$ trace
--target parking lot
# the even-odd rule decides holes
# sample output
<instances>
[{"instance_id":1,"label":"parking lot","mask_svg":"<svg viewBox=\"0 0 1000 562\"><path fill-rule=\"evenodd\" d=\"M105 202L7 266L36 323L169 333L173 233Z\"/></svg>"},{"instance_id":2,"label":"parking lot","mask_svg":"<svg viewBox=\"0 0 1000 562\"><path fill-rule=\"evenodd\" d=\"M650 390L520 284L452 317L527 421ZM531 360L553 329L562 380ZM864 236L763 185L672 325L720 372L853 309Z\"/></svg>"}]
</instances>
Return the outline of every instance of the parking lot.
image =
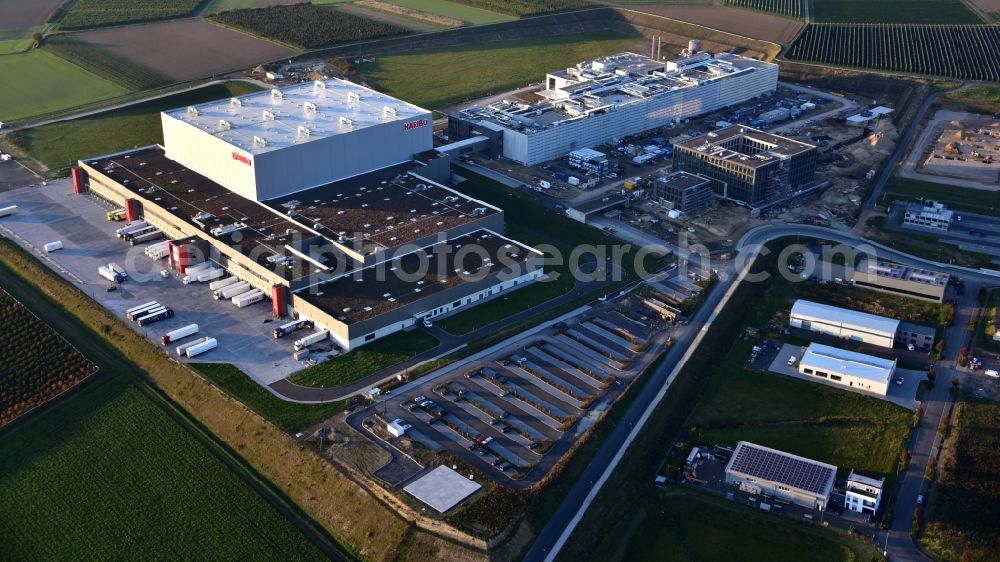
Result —
<instances>
[{"instance_id":1,"label":"parking lot","mask_svg":"<svg viewBox=\"0 0 1000 562\"><path fill-rule=\"evenodd\" d=\"M589 429L663 348L667 332L628 318L609 305L554 325L496 351L392 396L379 404L377 415L370 411L359 414L359 418L384 425L395 420L407 430L404 437L437 452L449 451L502 482L528 486L544 476L573 443Z\"/></svg>"},{"instance_id":2,"label":"parking lot","mask_svg":"<svg viewBox=\"0 0 1000 562\"><path fill-rule=\"evenodd\" d=\"M142 328L133 323L128 324L159 345L161 335L173 329L193 323L199 324L199 332L181 343L208 335L218 340L218 347L197 357L196 362L232 362L260 383L269 384L303 368L304 364L292 358L292 337L274 340L271 333L276 324L272 321L269 300L239 310L228 301L214 299L207 283L183 284L176 273L165 279L159 273L167 267L166 258L155 262L145 256L142 245L132 246L115 236L114 231L123 226L122 222L107 221L106 215L110 207L104 202L86 195L73 195L69 180L57 180L44 187L31 187L0 193L0 206L15 204L19 207L17 214L0 219L3 235L9 236L59 271L78 287L118 316L123 317L126 309L155 300L174 311L173 317ZM127 270L130 278L111 292L107 292L111 283L98 275L97 268L110 262L116 262ZM47 242L61 240L64 248L47 255L41 249ZM174 345L169 345L170 354L175 358Z\"/></svg>"}]
</instances>

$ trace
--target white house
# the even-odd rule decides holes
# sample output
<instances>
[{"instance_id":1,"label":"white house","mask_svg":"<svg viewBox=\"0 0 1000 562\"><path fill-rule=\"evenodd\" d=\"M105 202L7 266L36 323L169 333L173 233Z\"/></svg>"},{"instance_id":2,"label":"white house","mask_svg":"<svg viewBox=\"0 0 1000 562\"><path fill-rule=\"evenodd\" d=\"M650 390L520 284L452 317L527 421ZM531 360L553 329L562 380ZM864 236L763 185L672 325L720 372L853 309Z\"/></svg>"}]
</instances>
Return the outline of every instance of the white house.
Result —
<instances>
[{"instance_id":1,"label":"white house","mask_svg":"<svg viewBox=\"0 0 1000 562\"><path fill-rule=\"evenodd\" d=\"M884 478L875 478L858 473L852 470L848 478L845 494L845 508L863 514L873 514L877 511L880 504Z\"/></svg>"}]
</instances>

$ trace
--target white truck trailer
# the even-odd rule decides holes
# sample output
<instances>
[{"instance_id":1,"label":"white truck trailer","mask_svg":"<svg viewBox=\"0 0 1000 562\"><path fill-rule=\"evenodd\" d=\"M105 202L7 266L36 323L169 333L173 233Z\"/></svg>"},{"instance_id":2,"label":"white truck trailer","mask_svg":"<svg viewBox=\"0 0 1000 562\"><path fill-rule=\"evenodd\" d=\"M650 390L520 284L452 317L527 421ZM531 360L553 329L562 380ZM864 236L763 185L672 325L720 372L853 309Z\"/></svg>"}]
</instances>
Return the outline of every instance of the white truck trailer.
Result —
<instances>
[{"instance_id":1,"label":"white truck trailer","mask_svg":"<svg viewBox=\"0 0 1000 562\"><path fill-rule=\"evenodd\" d=\"M255 304L264 300L265 296L263 292L258 290L253 291L241 294L232 298L231 301L237 308L243 308Z\"/></svg>"},{"instance_id":2,"label":"white truck trailer","mask_svg":"<svg viewBox=\"0 0 1000 562\"><path fill-rule=\"evenodd\" d=\"M320 330L295 341L293 345L295 351L299 351L329 338L329 330Z\"/></svg>"},{"instance_id":3,"label":"white truck trailer","mask_svg":"<svg viewBox=\"0 0 1000 562\"><path fill-rule=\"evenodd\" d=\"M18 209L18 205L12 205L6 207L0 208L0 217L3 217L15 214Z\"/></svg>"},{"instance_id":4,"label":"white truck trailer","mask_svg":"<svg viewBox=\"0 0 1000 562\"><path fill-rule=\"evenodd\" d=\"M144 251L146 256L154 260L162 259L167 256L169 249L169 241L162 241L164 242L159 242L146 247Z\"/></svg>"},{"instance_id":5,"label":"white truck trailer","mask_svg":"<svg viewBox=\"0 0 1000 562\"><path fill-rule=\"evenodd\" d=\"M242 281L225 287L224 287L215 291L214 295L217 300L226 299L230 299L236 296L253 290L252 286L248 282Z\"/></svg>"},{"instance_id":6,"label":"white truck trailer","mask_svg":"<svg viewBox=\"0 0 1000 562\"><path fill-rule=\"evenodd\" d=\"M46 253L50 253L59 250L63 248L63 243L60 241L52 241L54 242L46 243L43 247Z\"/></svg>"},{"instance_id":7,"label":"white truck trailer","mask_svg":"<svg viewBox=\"0 0 1000 562\"><path fill-rule=\"evenodd\" d=\"M129 276L125 269L123 268L115 262L108 263L108 269L114 273L118 274L123 280L128 280Z\"/></svg>"},{"instance_id":8,"label":"white truck trailer","mask_svg":"<svg viewBox=\"0 0 1000 562\"><path fill-rule=\"evenodd\" d=\"M163 232L157 229L153 229L155 230L148 232L141 235L132 237L129 241L130 245L134 246L163 238L164 236Z\"/></svg>"},{"instance_id":9,"label":"white truck trailer","mask_svg":"<svg viewBox=\"0 0 1000 562\"><path fill-rule=\"evenodd\" d=\"M127 234L141 230L150 226L143 220L139 220L129 225L116 229L116 237L123 238Z\"/></svg>"},{"instance_id":10,"label":"white truck trailer","mask_svg":"<svg viewBox=\"0 0 1000 562\"><path fill-rule=\"evenodd\" d=\"M169 319L174 315L173 310L169 308L165 308L164 310L157 312L148 314L137 319L136 323L140 326L145 326L161 320Z\"/></svg>"},{"instance_id":11,"label":"white truck trailer","mask_svg":"<svg viewBox=\"0 0 1000 562\"><path fill-rule=\"evenodd\" d=\"M194 346L205 342L212 338L207 337L203 337L198 339L187 342L176 347L175 352L179 357L183 357L187 356L187 349Z\"/></svg>"},{"instance_id":12,"label":"white truck trailer","mask_svg":"<svg viewBox=\"0 0 1000 562\"><path fill-rule=\"evenodd\" d=\"M314 324L311 320L305 319L301 319L286 323L278 327L273 330L273 337L276 339L281 338L298 330L306 328L312 328Z\"/></svg>"},{"instance_id":13,"label":"white truck trailer","mask_svg":"<svg viewBox=\"0 0 1000 562\"><path fill-rule=\"evenodd\" d=\"M214 291L222 288L228 286L232 285L240 281L239 277L232 276L214 281L212 281L209 285L210 290Z\"/></svg>"},{"instance_id":14,"label":"white truck trailer","mask_svg":"<svg viewBox=\"0 0 1000 562\"><path fill-rule=\"evenodd\" d=\"M113 271L107 266L99 266L98 271L99 275L104 278L113 283L120 283L124 281L124 278L119 274Z\"/></svg>"},{"instance_id":15,"label":"white truck trailer","mask_svg":"<svg viewBox=\"0 0 1000 562\"><path fill-rule=\"evenodd\" d=\"M198 333L199 329L198 324L189 324L189 325L173 330L161 336L161 344L165 346L171 343L176 342L191 335Z\"/></svg>"},{"instance_id":16,"label":"white truck trailer","mask_svg":"<svg viewBox=\"0 0 1000 562\"><path fill-rule=\"evenodd\" d=\"M126 318L131 321L142 315L146 311L161 306L157 301L151 301L141 305L127 309L125 313Z\"/></svg>"},{"instance_id":17,"label":"white truck trailer","mask_svg":"<svg viewBox=\"0 0 1000 562\"><path fill-rule=\"evenodd\" d=\"M202 342L187 348L186 353L188 358L192 358L217 347L217 340L213 338L207 338Z\"/></svg>"},{"instance_id":18,"label":"white truck trailer","mask_svg":"<svg viewBox=\"0 0 1000 562\"><path fill-rule=\"evenodd\" d=\"M216 268L203 272L199 273L196 280L200 283L214 280L222 278L225 274L225 270L221 268Z\"/></svg>"}]
</instances>

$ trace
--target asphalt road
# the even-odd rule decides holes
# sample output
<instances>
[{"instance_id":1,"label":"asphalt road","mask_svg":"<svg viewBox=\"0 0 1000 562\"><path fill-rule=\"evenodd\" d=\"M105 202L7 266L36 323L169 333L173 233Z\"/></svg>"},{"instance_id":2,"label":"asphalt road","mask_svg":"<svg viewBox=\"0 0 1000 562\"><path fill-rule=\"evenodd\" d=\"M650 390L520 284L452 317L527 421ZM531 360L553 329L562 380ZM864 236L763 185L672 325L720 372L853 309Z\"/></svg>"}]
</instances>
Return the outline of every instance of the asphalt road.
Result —
<instances>
[{"instance_id":1,"label":"asphalt road","mask_svg":"<svg viewBox=\"0 0 1000 562\"><path fill-rule=\"evenodd\" d=\"M601 477L610 462L628 443L631 434L641 431L635 424L652 402L669 374L677 367L684 351L690 344L698 330L708 329L706 321L734 280L733 269L719 269L726 274L713 289L702 307L688 325L675 336L675 344L622 418L626 423L619 424L595 455L546 526L542 530L524 559L531 562L554 559L558 551L552 551L559 540L567 538L589 503L588 496L594 497L602 484ZM972 288L981 284L1000 285L1000 273L990 274L932 262L884 247L848 233L809 225L778 225L759 226L748 232L737 245L739 252L736 262L744 264L751 250L771 240L787 236L800 236L826 239L875 252L878 257L906 264L926 266L945 271L962 278L968 286L966 295L976 295ZM911 472L922 479L923 467L918 465L917 455L929 455L931 446L924 433L933 434L940 420L940 411L929 406L924 424L931 429L919 432L913 450L914 457ZM895 560L924 560L923 556L903 531L902 538L894 528L890 541L890 553ZM913 514L908 502L915 504L916 497L905 482L896 509ZM895 518L897 527L905 523L907 532L909 517ZM946 384L939 384L937 390L931 394L930 403L937 399L937 395ZM966 316L959 315L955 325L964 328L962 321ZM939 381L946 380L946 374L939 374ZM949 333L949 339L955 337L953 328Z\"/></svg>"}]
</instances>

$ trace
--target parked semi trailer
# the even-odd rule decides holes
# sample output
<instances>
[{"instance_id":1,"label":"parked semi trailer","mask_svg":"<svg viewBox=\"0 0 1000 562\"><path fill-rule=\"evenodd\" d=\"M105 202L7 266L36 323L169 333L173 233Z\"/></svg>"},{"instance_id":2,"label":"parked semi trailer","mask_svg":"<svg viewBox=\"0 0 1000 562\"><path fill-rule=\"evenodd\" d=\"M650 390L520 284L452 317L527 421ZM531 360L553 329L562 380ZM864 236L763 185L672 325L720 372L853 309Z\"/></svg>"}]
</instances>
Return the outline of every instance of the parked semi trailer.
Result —
<instances>
[{"instance_id":1,"label":"parked semi trailer","mask_svg":"<svg viewBox=\"0 0 1000 562\"><path fill-rule=\"evenodd\" d=\"M157 314L166 310L168 308L161 304L157 305L139 313L133 314L133 321L138 322L139 319L144 317L148 315L152 315Z\"/></svg>"},{"instance_id":2,"label":"parked semi trailer","mask_svg":"<svg viewBox=\"0 0 1000 562\"><path fill-rule=\"evenodd\" d=\"M132 224L116 229L116 236L123 239L126 234L138 231L149 227L145 220L140 220L132 223Z\"/></svg>"},{"instance_id":3,"label":"parked semi trailer","mask_svg":"<svg viewBox=\"0 0 1000 562\"><path fill-rule=\"evenodd\" d=\"M131 245L135 246L136 245L155 240L157 240L164 237L163 231L157 230L153 230L153 231L143 234L139 236L132 237L129 241Z\"/></svg>"},{"instance_id":4,"label":"parked semi trailer","mask_svg":"<svg viewBox=\"0 0 1000 562\"><path fill-rule=\"evenodd\" d=\"M224 299L229 299L243 293L253 290L250 284L244 281L243 281L230 285L217 290L214 293L215 298L219 300Z\"/></svg>"},{"instance_id":5,"label":"parked semi trailer","mask_svg":"<svg viewBox=\"0 0 1000 562\"><path fill-rule=\"evenodd\" d=\"M173 330L161 336L161 344L165 346L169 344L180 340L191 335L198 333L199 329L198 324L191 324L186 326Z\"/></svg>"},{"instance_id":6,"label":"parked semi trailer","mask_svg":"<svg viewBox=\"0 0 1000 562\"><path fill-rule=\"evenodd\" d=\"M50 253L59 250L63 248L63 243L60 241L52 241L54 242L46 243L43 247L46 253Z\"/></svg>"},{"instance_id":7,"label":"parked semi trailer","mask_svg":"<svg viewBox=\"0 0 1000 562\"><path fill-rule=\"evenodd\" d=\"M125 279L119 274L113 271L109 267L103 266L98 267L98 272L100 276L114 283L122 283Z\"/></svg>"},{"instance_id":8,"label":"parked semi trailer","mask_svg":"<svg viewBox=\"0 0 1000 562\"><path fill-rule=\"evenodd\" d=\"M233 276L213 281L209 285L210 290L214 291L234 284L240 281L238 277Z\"/></svg>"},{"instance_id":9,"label":"parked semi trailer","mask_svg":"<svg viewBox=\"0 0 1000 562\"><path fill-rule=\"evenodd\" d=\"M159 242L146 247L144 251L146 256L153 260L158 260L168 256L169 248L169 241L162 241L164 242Z\"/></svg>"},{"instance_id":10,"label":"parked semi trailer","mask_svg":"<svg viewBox=\"0 0 1000 562\"><path fill-rule=\"evenodd\" d=\"M217 340L213 338L206 338L206 340L202 342L187 348L186 353L189 358L192 358L217 347Z\"/></svg>"},{"instance_id":11,"label":"parked semi trailer","mask_svg":"<svg viewBox=\"0 0 1000 562\"><path fill-rule=\"evenodd\" d=\"M326 340L329 336L329 330L322 330L313 333L300 339L295 341L293 345L295 351L299 351L319 342Z\"/></svg>"},{"instance_id":12,"label":"parked semi trailer","mask_svg":"<svg viewBox=\"0 0 1000 562\"><path fill-rule=\"evenodd\" d=\"M137 322L139 326L144 326L163 320L171 318L174 314L172 309L166 307L166 309L157 313L153 313L139 318Z\"/></svg>"},{"instance_id":13,"label":"parked semi trailer","mask_svg":"<svg viewBox=\"0 0 1000 562\"><path fill-rule=\"evenodd\" d=\"M6 207L0 208L0 217L3 217L15 214L18 209L17 205L12 205Z\"/></svg>"},{"instance_id":14,"label":"parked semi trailer","mask_svg":"<svg viewBox=\"0 0 1000 562\"><path fill-rule=\"evenodd\" d=\"M187 266L184 271L185 275L196 275L202 272L207 271L213 268L214 266L213 262L208 261L204 261L199 263Z\"/></svg>"},{"instance_id":15,"label":"parked semi trailer","mask_svg":"<svg viewBox=\"0 0 1000 562\"><path fill-rule=\"evenodd\" d=\"M114 262L108 263L108 269L117 274L124 280L126 280L129 278L128 274L125 269L120 266Z\"/></svg>"},{"instance_id":16,"label":"parked semi trailer","mask_svg":"<svg viewBox=\"0 0 1000 562\"><path fill-rule=\"evenodd\" d=\"M125 313L127 319L131 321L134 320L140 316L146 311L161 306L157 301L151 301L141 305L127 309Z\"/></svg>"},{"instance_id":17,"label":"parked semi trailer","mask_svg":"<svg viewBox=\"0 0 1000 562\"><path fill-rule=\"evenodd\" d=\"M313 328L314 324L311 320L304 319L300 319L281 325L273 330L273 337L276 339L281 338L300 329Z\"/></svg>"},{"instance_id":18,"label":"parked semi trailer","mask_svg":"<svg viewBox=\"0 0 1000 562\"><path fill-rule=\"evenodd\" d=\"M250 292L238 295L232 298L231 301L237 308L242 308L263 301L265 298L265 294L259 290L255 290Z\"/></svg>"},{"instance_id":19,"label":"parked semi trailer","mask_svg":"<svg viewBox=\"0 0 1000 562\"><path fill-rule=\"evenodd\" d=\"M138 236L142 236L149 233L155 232L158 230L155 226L147 225L139 229L130 231L123 233L122 238L126 241L130 241Z\"/></svg>"},{"instance_id":20,"label":"parked semi trailer","mask_svg":"<svg viewBox=\"0 0 1000 562\"><path fill-rule=\"evenodd\" d=\"M187 349L199 344L204 343L212 338L207 337L204 337L182 344L176 347L175 352L179 357L183 357L187 356Z\"/></svg>"}]
</instances>

